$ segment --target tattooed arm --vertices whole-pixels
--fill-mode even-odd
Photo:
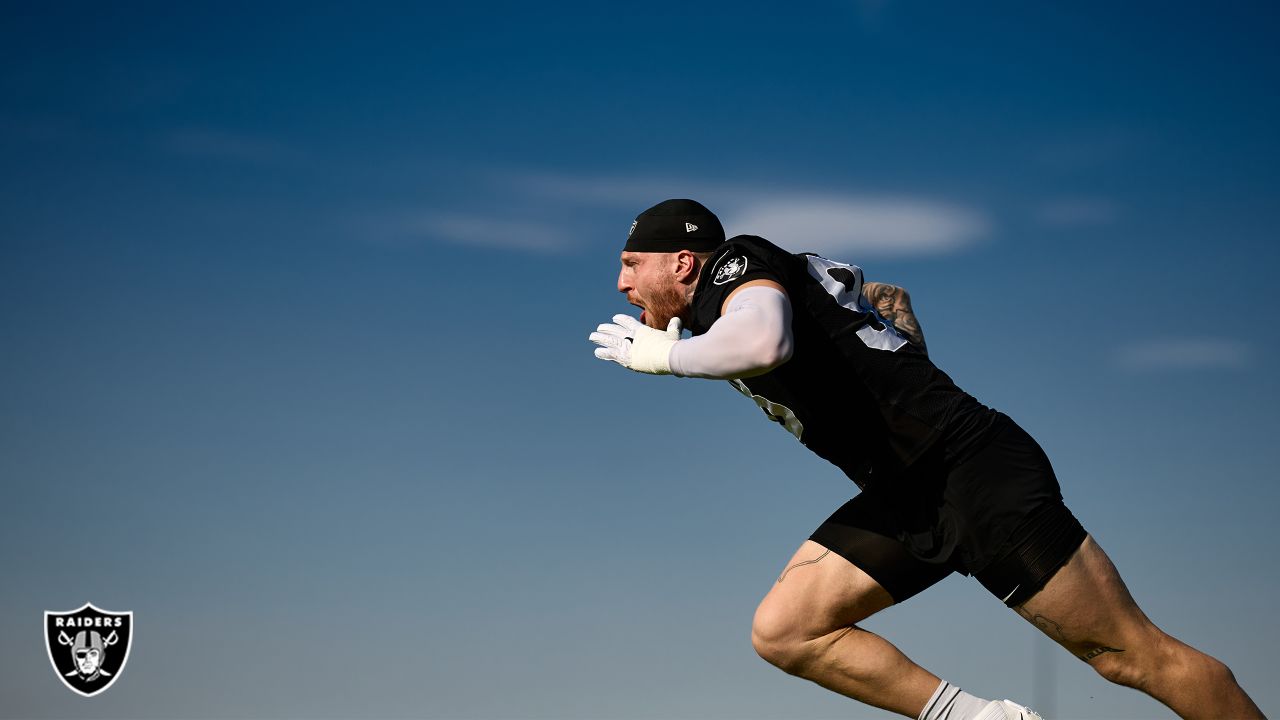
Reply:
[[[889,284],[874,282],[864,282],[862,290],[863,294],[883,317],[888,320],[913,343],[927,353],[927,349],[921,328],[911,306],[909,295],[905,289]]]

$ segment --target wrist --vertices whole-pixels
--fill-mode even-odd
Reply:
[[[670,357],[672,348],[678,341],[660,337],[637,337],[631,349],[631,368],[637,371],[652,374],[671,374]]]

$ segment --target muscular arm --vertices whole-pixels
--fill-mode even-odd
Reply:
[[[791,307],[784,289],[773,281],[761,280],[746,283],[734,290],[722,305],[722,313],[705,334],[676,342],[670,349],[668,360],[671,372],[678,376],[717,379],[737,379],[761,375],[788,361],[792,354]]]
[[[889,321],[913,343],[927,352],[927,349],[921,328],[912,308],[909,295],[905,289],[889,284],[874,282],[864,282],[862,290],[863,294],[882,317]]]

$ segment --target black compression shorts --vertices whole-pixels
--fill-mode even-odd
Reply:
[[[960,463],[948,466],[939,450],[919,460],[906,475],[873,485],[837,509],[809,538],[842,556],[877,580],[899,603],[955,572],[975,576],[990,592],[1011,607],[1021,604],[1041,589],[1083,542],[1087,533],[1063,503],[1060,488],[1047,457],[1036,441],[1008,417],[1001,415],[982,442]]]

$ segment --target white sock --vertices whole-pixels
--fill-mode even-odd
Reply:
[[[918,720],[973,720],[991,701],[976,697],[943,680],[926,705]]]

